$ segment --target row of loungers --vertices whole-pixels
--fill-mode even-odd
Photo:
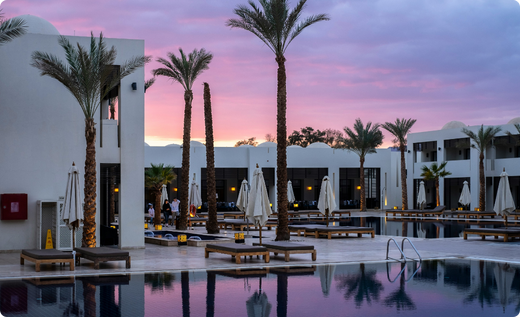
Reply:
[[[269,263],[270,259],[269,254],[274,252],[274,255],[283,254],[286,262],[289,262],[291,254],[304,254],[311,253],[312,261],[316,261],[317,255],[313,245],[306,245],[289,242],[284,242],[272,241],[274,242],[264,243],[262,245],[255,243],[252,245],[239,244],[235,243],[212,244],[208,244],[205,249],[205,258],[208,258],[210,253],[212,252],[230,255],[234,258],[236,264],[241,264],[241,257],[254,256],[262,256],[266,264]]]
[[[72,252],[65,252],[54,249],[42,249],[22,250],[20,257],[20,264],[24,265],[25,260],[34,262],[36,266],[35,270],[39,273],[41,264],[57,263],[70,265],[70,271],[74,270],[76,265],[80,265],[80,259],[83,258],[94,262],[94,269],[99,269],[99,264],[102,262],[115,261],[126,261],[126,268],[131,268],[131,258],[128,251],[124,251],[117,249],[105,247],[89,248],[82,248],[75,248],[76,254],[76,262],[75,264]]]
[[[502,236],[504,242],[508,242],[510,238],[520,238],[520,228],[508,228],[502,227],[504,228],[468,228],[463,231],[463,236],[464,240],[467,240],[467,236],[471,234],[472,235],[477,235],[481,236],[482,240],[485,240],[486,236],[493,236],[496,240],[500,236]]]
[[[217,222],[220,229],[228,230],[228,226],[231,230],[235,230],[244,231],[245,228],[250,227],[255,227],[253,223],[245,221],[246,220],[236,219],[222,219]],[[265,227],[269,230],[273,229],[272,228],[277,226],[277,222],[272,221],[268,221],[263,227]]]
[[[289,225],[289,231],[297,233],[298,236],[302,235],[305,236],[314,236],[315,238],[319,238],[323,236],[328,237],[326,238],[331,239],[333,234],[349,236],[349,234],[355,234],[359,237],[362,237],[362,234],[370,234],[373,239],[375,236],[375,229],[368,227],[344,226],[330,226],[328,227],[324,225]]]
[[[418,216],[442,216],[445,209],[445,206],[438,206],[433,209],[429,210],[419,210],[415,209],[405,210],[394,209],[388,210],[385,211],[387,216],[393,215],[394,217],[399,214],[404,217]]]

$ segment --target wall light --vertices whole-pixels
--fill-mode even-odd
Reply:
[[[356,187],[358,191],[359,190],[361,189],[361,186],[358,186]]]
[[[173,188],[173,191],[177,192],[178,190],[178,188]]]
[[[135,90],[133,91],[137,90],[137,84],[138,83],[134,82],[131,84],[132,90]]]
[[[114,192],[117,192],[115,193],[119,192],[119,188],[114,188]]]
[[[296,208],[300,207],[299,206],[296,202],[293,206]]]
[[[396,206],[394,206],[393,209],[396,210],[399,208]]]
[[[232,192],[236,191],[236,188],[235,187],[231,187],[231,191],[234,191]]]
[[[312,187],[310,185],[308,188],[307,186],[307,190],[311,191],[312,189]]]

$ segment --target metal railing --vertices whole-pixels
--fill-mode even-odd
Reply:
[[[410,245],[418,256],[419,257],[419,261],[422,262],[422,259],[419,253],[411,241],[407,238],[403,238],[402,242],[400,247],[394,238],[390,238],[387,243],[386,260],[390,259],[395,260],[401,262],[406,262],[407,259],[415,261],[417,259],[409,258],[411,257],[406,257],[403,250],[404,250],[404,241],[408,241]],[[389,257],[389,250],[390,242],[393,241],[401,255],[400,259]]]

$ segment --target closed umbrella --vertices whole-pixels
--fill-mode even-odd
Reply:
[[[322,181],[320,193],[318,203],[318,208],[320,212],[326,216],[326,224],[328,228],[329,223],[328,218],[330,213],[336,208],[335,197],[330,181],[328,176],[325,176]]]
[[[247,217],[245,215],[247,209],[249,192],[249,187],[248,183],[246,179],[244,179],[241,184],[237,202],[236,204],[237,208],[243,212],[244,212],[244,217],[246,220],[248,226],[247,227],[247,234],[249,237],[249,221]]]
[[[515,210],[515,206],[511,192],[508,179],[508,175],[504,169],[500,176],[500,180],[497,192],[497,194],[493,210],[494,210],[497,215],[501,215],[505,220],[505,224],[507,228],[507,216],[511,214]]]
[[[169,201],[167,190],[167,186],[163,184],[162,186],[161,195],[161,203],[164,204],[165,200],[168,200]]]
[[[295,197],[292,185],[292,183],[289,179],[288,183],[288,187],[287,192],[288,201],[289,203],[293,203],[295,201]]]
[[[247,209],[246,212],[246,216],[255,226],[259,226],[260,246],[262,243],[262,226],[264,226],[268,219],[271,214],[271,209],[264,178],[262,170],[258,166],[254,171],[253,176]]]
[[[499,295],[499,299],[502,306],[504,313],[509,300],[512,285],[515,274],[516,271],[507,264],[503,264],[497,263],[494,269],[494,273],[497,285]]]
[[[67,225],[72,231],[72,250],[75,246],[75,228],[79,227],[84,218],[83,211],[83,197],[81,188],[80,183],[80,176],[79,171],[74,162],[68,172],[68,177],[63,210],[61,218]]]
[[[423,204],[426,203],[426,196],[424,183],[422,180],[420,183],[418,196],[417,200],[418,206],[419,204],[419,209],[421,209],[422,211]]]
[[[256,291],[246,302],[247,316],[250,317],[266,317],[270,316],[270,313],[272,306],[269,302],[266,294],[260,291]]]
[[[471,202],[471,196],[467,180],[463,182],[463,187],[461,195],[459,199],[459,203],[464,206],[466,206],[470,204]]]
[[[190,211],[190,228],[191,226],[191,217],[194,217],[196,213],[197,208],[201,206],[202,202],[200,193],[198,185],[195,181],[195,173],[192,185],[190,191],[189,199]]]
[[[335,265],[323,265],[318,267],[318,271],[319,273],[322,291],[323,294],[326,298],[329,295],[332,282],[334,275],[335,269]]]

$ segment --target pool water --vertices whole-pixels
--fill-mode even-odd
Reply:
[[[290,267],[252,268],[245,270],[195,271],[118,275],[90,276],[52,280],[44,279],[6,280],[0,281],[0,312],[5,316],[240,316],[455,316],[517,316],[520,310],[520,265],[471,260],[436,260],[402,264],[398,262]]]

